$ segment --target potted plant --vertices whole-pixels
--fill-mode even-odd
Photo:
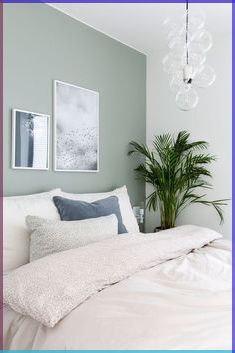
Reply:
[[[172,134],[163,134],[155,137],[153,144],[153,149],[151,150],[145,145],[133,141],[130,143],[131,149],[128,154],[131,155],[136,153],[142,158],[141,162],[135,170],[139,178],[153,186],[153,191],[147,198],[147,208],[154,211],[159,210],[161,218],[161,229],[166,229],[174,227],[177,218],[182,211],[190,204],[200,204],[214,207],[219,216],[221,224],[223,221],[223,211],[221,206],[226,205],[225,200],[215,200],[211,201],[206,199],[206,194],[201,192],[204,189],[211,189],[212,187],[208,180],[213,177],[208,167],[216,158],[212,155],[207,153],[208,143],[204,141],[189,142],[190,134],[186,131],[180,131],[175,139]]]

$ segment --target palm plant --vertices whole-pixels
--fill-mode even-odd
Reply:
[[[161,229],[167,229],[175,226],[175,222],[180,213],[190,204],[200,204],[214,207],[219,216],[221,224],[223,221],[223,211],[221,206],[226,205],[225,200],[216,200],[210,201],[206,199],[206,194],[201,192],[204,189],[211,189],[212,185],[208,181],[212,176],[207,167],[216,159],[213,155],[202,152],[208,149],[208,143],[204,141],[189,142],[190,134],[186,131],[180,131],[175,139],[171,134],[165,134],[157,136],[153,142],[153,150],[151,150],[145,145],[133,141],[130,143],[131,149],[128,154],[136,153],[142,157],[141,163],[135,170],[140,178],[153,186],[154,190],[147,198],[147,207],[151,210],[160,210],[161,220]]]

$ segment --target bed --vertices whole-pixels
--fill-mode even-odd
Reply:
[[[189,225],[180,227],[155,234],[142,234],[136,231],[135,219],[131,215],[125,188],[115,192],[119,197],[122,212],[127,212],[123,217],[127,225],[129,235],[119,235],[77,248],[50,255],[29,263],[28,246],[28,238],[24,223],[25,215],[30,213],[55,219],[59,218],[50,200],[55,195],[64,194],[59,190],[37,196],[14,199],[6,198],[4,206],[4,264],[5,268],[4,311],[4,349],[16,350],[20,349],[29,350],[121,350],[134,349],[157,350],[231,350],[232,345],[231,274],[231,243],[212,230]],[[7,216],[12,208],[19,219],[14,225]],[[100,198],[100,194],[87,196],[90,201]],[[69,195],[71,197],[81,199],[81,195]]]

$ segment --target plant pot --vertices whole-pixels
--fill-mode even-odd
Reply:
[[[161,226],[159,226],[154,229],[154,233],[156,233],[162,231],[162,230]]]

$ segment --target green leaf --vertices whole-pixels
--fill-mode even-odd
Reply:
[[[198,204],[213,207],[219,216],[221,222],[223,222],[223,208],[228,200],[217,200],[211,201],[206,199],[206,194],[201,194],[201,190],[211,189],[212,185],[208,182],[212,177],[210,166],[217,158],[207,152],[209,144],[205,141],[190,141],[190,134],[186,131],[180,131],[175,138],[170,133],[155,136],[152,149],[145,145],[134,141],[130,142],[130,149],[128,153],[130,155],[136,154],[140,159],[140,163],[135,169],[138,178],[143,181],[150,184],[154,187],[154,191],[147,197],[147,207],[151,210],[160,210],[161,216],[162,227],[165,228],[174,226],[176,218],[187,207],[191,204]]]

